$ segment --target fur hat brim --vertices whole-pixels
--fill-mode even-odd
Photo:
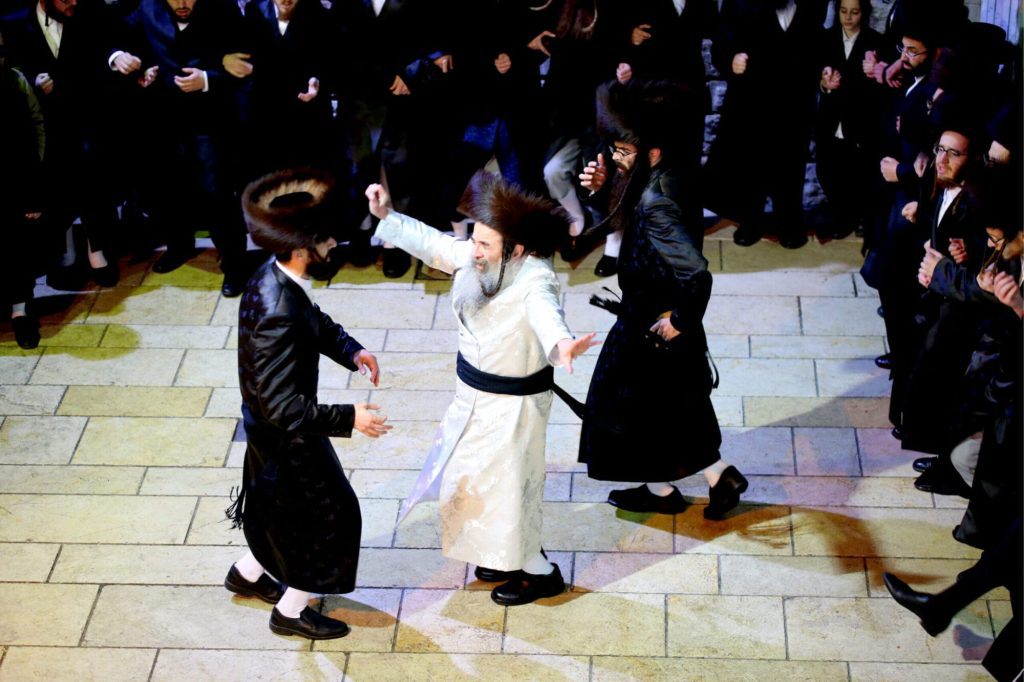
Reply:
[[[634,80],[625,85],[615,81],[601,85],[596,94],[597,126],[599,135],[605,140],[629,143],[645,150],[659,148],[666,152],[677,147],[681,136],[687,133],[687,128],[684,124],[687,114],[692,114],[692,107],[703,107],[692,91],[682,84],[665,81],[638,81]]]
[[[482,223],[500,233],[505,240],[522,245],[527,252],[543,257],[551,257],[562,240],[570,222],[567,214],[552,202],[539,196],[528,193],[516,185],[488,172],[480,170],[472,177],[457,209],[476,222]]]
[[[242,195],[242,207],[246,223],[253,240],[258,246],[274,253],[288,253],[295,249],[308,248],[327,237],[331,231],[332,219],[331,209],[335,184],[333,176],[325,171],[309,168],[278,170],[248,184]]]

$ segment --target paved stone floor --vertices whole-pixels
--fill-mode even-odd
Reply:
[[[232,442],[239,414],[235,346],[238,301],[221,298],[212,252],[167,276],[129,265],[118,288],[79,294],[68,308],[44,319],[43,344],[35,351],[19,351],[6,326],[0,343],[0,680],[620,680],[987,680],[978,662],[1010,614],[1006,592],[993,592],[961,613],[949,630],[933,640],[888,597],[879,576],[891,569],[925,590],[943,588],[978,555],[949,536],[964,507],[960,500],[920,493],[912,487],[911,453],[901,452],[886,424],[888,378],[871,361],[885,349],[877,299],[858,277],[860,243],[850,240],[786,251],[771,242],[738,249],[723,230],[704,245],[716,282],[705,321],[722,379],[714,398],[724,433],[723,454],[752,481],[742,509],[725,522],[706,522],[701,513],[708,492],[700,476],[681,482],[695,504],[677,517],[618,512],[603,502],[610,486],[590,481],[575,462],[579,423],[561,404],[554,409],[549,432],[544,544],[573,587],[560,597],[525,607],[499,608],[465,565],[440,556],[436,509],[423,505],[397,529],[395,519],[453,390],[455,337],[445,282],[385,281],[377,268],[347,269],[315,299],[381,359],[381,388],[323,361],[322,401],[379,401],[396,425],[387,438],[338,440],[335,447],[361,499],[364,527],[357,591],[323,600],[322,610],[353,625],[351,636],[324,644],[274,636],[267,627],[270,606],[229,596],[220,583],[245,542],[222,518],[231,486],[238,484],[244,444]],[[613,319],[587,302],[606,283],[591,275],[596,255],[576,271],[560,263],[567,316],[574,331],[607,331]],[[596,353],[559,381],[583,397]],[[686,441],[666,423],[666,444]]]

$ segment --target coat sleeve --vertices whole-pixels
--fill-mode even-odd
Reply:
[[[257,390],[259,410],[265,420],[287,433],[304,433],[350,438],[355,418],[354,405],[328,405],[316,404],[314,396],[305,395],[298,390],[304,362],[317,361],[299,356],[302,344],[301,331],[295,327],[295,321],[290,315],[276,314],[262,319],[253,331],[250,341],[253,350],[251,363],[247,369],[252,375]]]
[[[564,360],[558,354],[557,345],[561,340],[574,338],[564,319],[564,311],[560,303],[560,288],[555,274],[549,270],[546,276],[530,287],[525,297],[525,303],[527,318],[531,328],[537,336],[551,364],[562,365]]]
[[[383,240],[394,244],[435,269],[451,274],[461,264],[467,262],[472,247],[470,242],[456,239],[449,235],[445,235],[433,228],[415,219],[391,210],[388,216],[378,224],[376,235]]]
[[[678,204],[668,197],[662,196],[654,200],[647,209],[646,229],[650,242],[667,268],[675,285],[675,305],[671,313],[670,322],[680,332],[700,326],[710,298],[712,277],[707,268],[707,262],[685,230],[682,211]]]
[[[356,371],[358,368],[352,359],[356,353],[365,348],[348,334],[341,325],[335,322],[317,307],[315,308],[320,329],[319,333],[320,353],[330,358],[351,371]]]

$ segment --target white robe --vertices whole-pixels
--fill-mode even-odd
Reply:
[[[444,556],[499,570],[517,570],[541,548],[542,508],[545,473],[545,436],[552,400],[552,391],[526,396],[499,395],[477,391],[456,378],[456,395],[446,412],[420,475],[398,518],[400,522],[417,502],[439,499]],[[560,361],[557,342],[571,337],[560,302],[560,287],[550,259],[527,256],[513,281],[465,320],[452,304],[458,322],[459,350],[467,362],[486,373],[523,378]],[[454,239],[416,220],[392,211],[378,226],[376,236],[399,247],[439,270],[462,276],[461,268],[472,269],[472,243]]]

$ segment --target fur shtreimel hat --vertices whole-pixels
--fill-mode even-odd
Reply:
[[[333,176],[325,171],[309,168],[278,170],[249,183],[242,196],[242,207],[246,223],[253,240],[257,245],[273,253],[288,253],[296,249],[307,248],[329,236],[331,231],[333,194],[335,183]]]
[[[460,213],[499,232],[506,241],[523,245],[527,252],[546,257],[553,255],[569,225],[569,218],[565,212],[547,199],[526,192],[516,185],[481,169],[472,177],[458,207]]]
[[[604,139],[632,144],[643,150],[659,148],[666,152],[675,149],[686,127],[683,118],[687,113],[688,108],[701,106],[690,90],[681,84],[664,81],[638,81],[634,80],[625,85],[615,81],[601,85],[597,90],[596,101],[598,132]]]

